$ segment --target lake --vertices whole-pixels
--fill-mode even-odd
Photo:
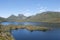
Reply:
[[[44,31],[46,32],[43,31],[30,31],[26,29],[24,29],[12,30],[11,33],[15,39],[16,40],[60,40],[60,23],[51,23],[39,22],[4,22],[1,24],[6,25],[12,24],[15,25],[29,25],[38,26],[51,27],[55,29],[48,31]]]
[[[12,30],[11,34],[12,34],[15,39],[16,40],[60,40],[60,29],[56,29],[49,31],[44,31],[46,32],[40,31],[32,31],[32,32],[28,30],[24,29],[19,29],[17,30]]]

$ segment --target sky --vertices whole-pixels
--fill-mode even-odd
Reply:
[[[6,18],[13,14],[14,15],[18,16],[16,15],[20,14],[24,14],[26,16],[37,15],[35,14],[47,11],[59,11],[60,13],[60,0],[0,0],[0,17],[5,17]]]

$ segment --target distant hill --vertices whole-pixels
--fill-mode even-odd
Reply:
[[[6,18],[0,17],[0,22],[6,21]]]
[[[24,15],[20,14],[17,15],[19,16],[12,15],[7,18],[7,21],[20,21],[26,19],[26,17]]]
[[[12,15],[8,17],[7,20],[8,21],[14,21],[18,18],[16,17],[18,16]]]
[[[36,15],[32,16],[27,19],[27,21],[39,22],[60,22],[60,12],[56,12],[46,11],[48,12],[43,12]]]

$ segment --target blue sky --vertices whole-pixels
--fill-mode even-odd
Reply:
[[[60,11],[60,0],[0,0],[0,16],[3,17],[7,17],[13,14],[17,16],[19,14],[24,14],[25,16],[29,16],[34,15],[38,13],[40,13],[46,11]]]

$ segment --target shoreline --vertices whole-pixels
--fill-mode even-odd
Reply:
[[[7,39],[8,40],[14,40],[13,36],[10,34],[10,31],[13,30],[22,29],[26,29],[32,31],[46,31],[51,30],[51,28],[45,27],[36,26],[28,25],[24,26],[20,25],[0,25],[0,34],[3,34],[1,35],[0,35],[0,39],[4,38],[3,39],[3,40]]]

